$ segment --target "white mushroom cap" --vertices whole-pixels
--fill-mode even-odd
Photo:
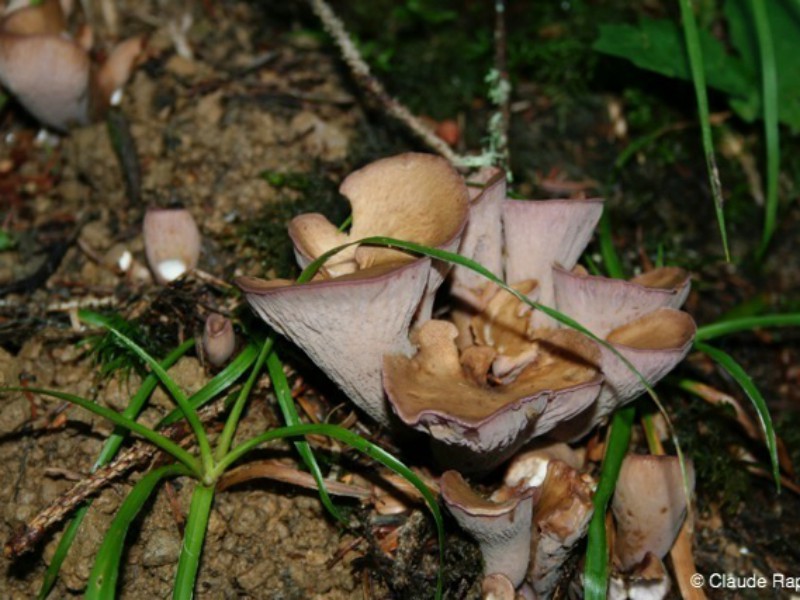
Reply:
[[[201,235],[194,219],[188,210],[180,208],[149,208],[144,216],[143,225],[143,235],[146,256],[150,267],[159,284],[166,284],[176,279],[197,266],[201,249]]]
[[[681,528],[687,508],[683,479],[678,458],[673,456],[635,455],[631,454],[624,458],[612,503],[612,509],[617,525],[617,533],[614,552],[623,571],[630,569],[643,561],[648,553],[662,560],[669,551]],[[689,490],[694,490],[694,470],[691,462],[686,462]]]
[[[498,503],[479,495],[467,484],[457,471],[447,471],[442,476],[440,482],[442,498],[460,526],[479,542],[484,561],[486,574],[499,573],[507,577],[515,588],[521,584],[525,576],[530,554],[531,520],[535,491],[531,488],[512,498]]]
[[[390,424],[390,414],[385,402],[381,378],[383,356],[391,354],[408,355],[414,353],[408,335],[410,324],[420,302],[428,280],[430,260],[422,259],[416,261],[391,264],[364,269],[354,274],[297,285],[285,280],[269,281],[251,278],[239,278],[236,283],[245,291],[247,300],[262,319],[301,348],[355,403],[380,424]]]

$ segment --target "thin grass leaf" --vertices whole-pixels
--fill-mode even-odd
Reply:
[[[196,578],[205,537],[215,492],[214,486],[208,486],[198,483],[194,489],[184,534],[184,538],[173,588],[173,600],[189,600],[193,598]]]
[[[711,358],[736,381],[751,401],[758,415],[769,453],[773,476],[776,484],[777,490],[780,491],[780,465],[778,457],[777,441],[770,413],[766,403],[760,392],[744,369],[736,362],[734,358],[725,352],[701,342],[695,342],[695,348]]]
[[[218,477],[232,465],[248,453],[263,444],[278,439],[311,435],[324,435],[338,440],[379,462],[407,480],[420,492],[433,516],[435,521],[439,543],[440,568],[438,573],[436,598],[441,598],[442,590],[442,576],[441,567],[444,555],[444,528],[443,521],[436,497],[420,478],[399,460],[375,444],[340,426],[328,424],[301,424],[275,429],[250,439],[233,448],[229,454],[216,465],[214,475]]]
[[[50,592],[57,581],[59,572],[92,501],[88,500],[83,506],[79,508],[65,528],[55,552],[45,573],[44,579],[37,596],[38,600],[44,600]],[[141,386],[122,413],[127,418],[136,419],[147,400],[158,384],[158,380],[155,375],[149,374],[144,380]],[[111,461],[124,440],[126,433],[114,432],[105,442],[90,472],[92,472]],[[163,368],[168,369],[182,356],[194,346],[194,339],[189,339],[166,356],[161,363]]]
[[[621,262],[615,246],[614,245],[611,230],[610,216],[608,210],[604,207],[603,213],[600,221],[599,232],[599,242],[604,264],[609,275],[614,278],[623,278],[625,277]]]
[[[149,367],[167,389],[184,415],[196,438],[204,471],[209,472],[213,467],[213,457],[209,441],[202,424],[195,409],[189,404],[186,395],[177,384],[159,364],[155,359],[136,343],[115,328],[111,327],[109,329],[120,341],[124,345],[140,357]]]
[[[774,47],[769,20],[767,14],[767,3],[763,0],[750,0],[760,57],[764,130],[766,145],[767,169],[767,193],[763,234],[758,253],[759,261],[765,254],[775,230],[778,206],[778,183],[780,159],[778,90],[777,72]]]
[[[187,399],[188,404],[194,409],[198,409],[233,385],[255,362],[259,353],[258,346],[250,344],[235,357],[224,370],[220,372],[198,391]],[[179,421],[183,418],[183,413],[180,408],[176,408],[157,423],[156,430]]]
[[[190,475],[183,465],[174,464],[158,468],[146,474],[133,488],[117,511],[98,551],[89,579],[85,594],[86,600],[105,600],[115,597],[121,559],[123,552],[127,533],[131,524],[162,480],[180,475]]]
[[[275,395],[287,425],[300,425],[301,423],[292,395],[290,387],[283,369],[283,365],[274,348],[267,358],[267,364]],[[304,440],[293,442],[297,450],[316,482],[322,504],[334,518],[342,523],[346,523],[346,519],[337,510],[326,488],[324,478],[310,445]]]
[[[164,436],[133,420],[117,412],[95,403],[87,399],[68,393],[32,387],[6,387],[0,389],[0,393],[7,392],[29,392],[52,397],[75,404],[117,425],[141,436],[182,463],[193,473],[198,477],[202,476],[199,461],[178,445]]]
[[[703,57],[698,29],[690,0],[679,0],[682,23],[691,72],[694,85],[697,102],[702,135],[702,139],[711,189],[725,257],[728,262],[731,260],[727,236],[723,206],[724,202],[719,174],[716,162],[710,123],[710,115],[706,87]]]
[[[586,600],[602,600],[606,598],[609,572],[608,563],[608,547],[605,527],[607,506],[614,492],[621,465],[628,449],[635,412],[635,408],[630,406],[616,412],[612,420],[606,446],[606,452],[603,462],[597,488],[593,499],[594,511],[589,525],[586,558],[584,570],[584,596]]]
[[[761,328],[792,327],[796,327],[800,326],[800,313],[791,313],[789,314],[777,314],[729,319],[698,327],[695,339],[695,342],[704,342],[725,335]]]
[[[227,453],[229,449],[235,433],[242,413],[251,391],[262,369],[267,356],[271,352],[274,342],[274,338],[270,335],[263,344],[248,378],[238,395],[228,415],[223,430],[217,443],[216,456],[218,460]]]

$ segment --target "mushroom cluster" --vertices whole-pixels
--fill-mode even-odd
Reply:
[[[299,346],[371,418],[390,429],[408,427],[428,434],[437,463],[451,470],[442,477],[442,496],[461,525],[473,532],[484,550],[488,573],[503,574],[516,589],[527,579],[539,596],[548,597],[558,582],[558,566],[585,532],[591,513],[592,486],[566,444],[583,436],[646,388],[639,375],[653,385],[686,356],[696,331],[692,317],[679,310],[689,292],[689,274],[677,268],[660,268],[626,282],[589,275],[577,264],[603,211],[601,199],[529,201],[507,199],[504,173],[485,169],[466,182],[445,159],[411,152],[372,163],[347,177],[339,189],[352,205],[352,227],[347,234],[318,214],[297,216],[288,227],[301,267],[332,249],[371,236],[385,236],[456,252],[483,265],[517,292],[582,324],[605,344],[566,326],[467,268],[388,248],[354,244],[337,253],[308,283],[240,278],[237,283],[256,312],[273,328]],[[473,492],[460,474],[486,474],[516,455],[512,466],[524,458],[540,472],[535,483],[521,474],[488,500]],[[545,437],[559,441],[557,456],[539,451],[535,460],[521,450],[532,444],[543,445]],[[494,537],[511,543],[515,550],[489,548]],[[503,563],[509,553],[522,562],[511,567]],[[492,520],[502,523],[497,530],[485,527]]]
[[[33,116],[44,125],[58,131],[64,131],[75,125],[83,125],[103,116],[113,97],[128,80],[135,60],[143,49],[143,38],[137,37],[123,41],[114,48],[102,64],[93,62],[90,53],[93,43],[93,33],[85,25],[74,37],[68,31],[67,20],[73,4],[71,0],[44,0],[35,4],[26,0],[16,0],[9,3],[0,17],[0,84]]]

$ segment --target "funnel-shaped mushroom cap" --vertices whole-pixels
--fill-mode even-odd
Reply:
[[[534,507],[533,522],[533,533],[531,543],[531,560],[528,576],[539,598],[549,598],[555,590],[561,575],[561,570],[576,543],[585,535],[593,512],[591,484],[587,479],[561,461],[553,460],[548,465],[547,475],[541,487],[540,498]]]
[[[469,187],[471,202],[469,208],[469,219],[462,237],[459,254],[474,260],[485,267],[499,278],[503,277],[502,209],[506,191],[506,182],[505,175],[500,169],[491,168],[482,170],[468,182],[482,187]],[[466,267],[455,265],[453,269],[451,294],[471,306],[480,309],[479,292],[486,284],[486,279]]]
[[[626,358],[651,386],[655,384],[679,364],[690,350],[697,326],[687,313],[667,308],[662,308],[614,330],[607,336],[607,340],[622,356]],[[583,413],[559,426],[553,435],[558,440],[577,440],[601,422],[617,408],[637,398],[646,388],[637,374],[607,348],[601,347],[601,366],[605,381],[596,403]]]
[[[48,126],[58,130],[64,130],[75,124],[86,124],[89,119],[89,83],[90,63],[87,53],[72,41],[55,35],[32,35],[26,36],[0,33],[0,85],[5,88],[38,120]]]
[[[270,281],[241,277],[236,283],[245,291],[247,300],[268,324],[303,349],[316,364],[361,408],[381,424],[389,424],[389,415],[385,402],[381,379],[382,356],[389,354],[410,355],[414,351],[408,339],[409,326],[424,291],[431,261],[424,259],[406,263],[368,268],[351,275],[294,286],[286,280]]]
[[[486,574],[500,573],[506,576],[515,588],[524,580],[530,554],[531,520],[535,491],[531,489],[503,502],[497,502],[484,498],[471,489],[457,471],[447,471],[441,476],[440,485],[443,499],[448,508],[462,528],[478,541],[485,563]]]
[[[539,284],[539,302],[546,306],[554,307],[554,297],[552,275],[552,265],[559,264],[568,269],[572,269],[591,238],[594,229],[602,213],[603,203],[602,199],[582,200],[519,201],[506,200],[503,206],[503,224],[505,235],[505,281],[511,284],[534,278]],[[550,318],[543,314],[534,313],[534,326],[552,325]]]
[[[687,313],[669,308],[661,308],[614,330],[607,337],[607,341],[627,359],[651,385],[655,384],[683,360],[690,349],[696,332],[696,326],[693,320]],[[638,376],[607,348],[602,347],[602,369],[606,382],[597,403],[604,417],[619,406],[633,400],[646,389]]]
[[[468,365],[462,365],[455,343],[457,330],[451,323],[433,320],[424,324],[417,332],[418,353],[412,359],[398,354],[384,357],[384,386],[393,409],[403,422],[419,430],[426,431],[438,441],[453,448],[452,453],[440,455],[447,460],[457,460],[462,470],[488,469],[505,459],[531,437],[531,433],[543,420],[543,429],[547,431],[549,419],[542,412],[546,407],[558,411],[577,400],[576,412],[584,409],[596,396],[601,381],[594,366],[586,362],[583,354],[588,348],[563,346],[568,337],[559,332],[553,340],[539,340],[535,360],[512,382],[494,387],[484,384]]]
[[[617,534],[614,550],[623,571],[631,569],[643,560],[648,552],[662,560],[671,547],[682,526],[687,507],[683,479],[678,458],[673,456],[629,455],[623,461],[611,507],[617,523]],[[694,470],[691,462],[686,462],[688,484],[690,491],[694,489]]]
[[[687,271],[673,267],[661,267],[628,281],[579,274],[560,267],[554,267],[553,271],[555,298],[555,308],[578,321],[599,337],[604,338],[613,330],[660,308],[680,308],[688,295],[690,287],[690,281]]]
[[[188,210],[180,208],[163,209],[159,208],[149,208],[146,213],[143,222],[143,235],[146,256],[150,267],[158,283],[165,284],[175,280],[186,272],[195,268],[199,259],[201,247],[201,235],[194,219]]]

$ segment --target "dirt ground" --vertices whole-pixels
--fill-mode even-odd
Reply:
[[[53,255],[61,258],[55,272],[33,290],[5,292],[0,302],[0,385],[34,385],[78,394],[120,410],[141,381],[136,372],[101,378],[72,320],[76,306],[116,310],[129,317],[141,317],[156,349],[169,348],[198,332],[209,309],[235,313],[236,304],[223,282],[195,276],[165,292],[146,273],[140,225],[145,206],[181,204],[192,212],[205,238],[200,269],[225,282],[238,275],[289,276],[291,259],[283,227],[290,216],[312,209],[347,216],[334,190],[345,173],[371,159],[418,146],[362,98],[330,45],[304,28],[312,24],[265,3],[214,3],[118,2],[125,35],[147,33],[147,58],[131,79],[121,108],[140,164],[140,201],[132,198],[104,122],[80,129],[49,147],[35,144],[36,125],[14,106],[0,116],[0,215],[19,240],[15,249],[0,252],[0,287],[31,276]],[[436,573],[433,530],[421,516],[387,519],[365,512],[360,518],[372,532],[401,528],[393,556],[378,556],[363,532],[342,530],[326,517],[314,493],[274,483],[253,482],[219,493],[214,505],[197,586],[197,598],[425,598]],[[791,308],[799,300],[800,278],[796,247],[800,210],[796,202],[786,207],[767,267],[760,274],[703,258],[720,253],[710,203],[702,201],[692,215],[662,199],[702,185],[703,162],[678,175],[642,160],[622,175],[608,197],[615,209],[615,237],[631,266],[657,245],[642,239],[642,230],[682,252],[694,272],[695,290],[687,308],[699,322],[707,322],[755,295]],[[800,576],[800,501],[790,490],[777,495],[767,482],[747,475],[732,459],[712,458],[699,467],[697,561],[700,572],[773,573]],[[0,538],[4,539],[88,472],[111,426],[101,420],[36,395],[5,395],[0,408]],[[519,168],[521,191],[545,197],[531,176],[568,165],[570,179],[605,179],[612,156],[603,96],[592,98],[566,126],[556,110],[543,106],[515,117],[513,151],[516,165],[538,150],[535,168]],[[189,507],[188,489],[179,478],[171,489],[162,488],[141,519],[125,557],[119,597],[132,599],[169,597],[182,535],[176,516]],[[781,432],[791,432],[798,423],[799,345],[796,334],[738,336],[725,345],[743,361],[768,398]],[[106,488],[95,500],[51,598],[80,597],[103,534],[138,473]],[[731,445],[745,444],[732,419],[673,391],[670,400],[690,451],[726,454]],[[0,598],[35,598],[58,540],[57,531],[19,561],[1,561]],[[451,522],[446,598],[478,598],[479,556],[474,545],[461,539]],[[266,381],[261,381],[238,435],[242,438],[280,424]],[[182,359],[171,373],[191,393],[212,376],[212,369],[193,356]],[[169,27],[183,16],[182,5],[194,19],[187,38],[193,59],[176,53]],[[685,374],[733,391],[728,382],[702,361],[690,361]],[[734,252],[742,253],[756,243],[757,231],[745,228],[746,218],[733,224]],[[173,407],[159,391],[141,419],[151,425]],[[125,249],[134,254],[135,266],[122,274],[114,263]],[[336,393],[320,383],[319,402],[335,407]],[[287,445],[263,450],[263,457],[293,457]],[[299,359],[296,370],[313,383],[320,378]],[[797,460],[799,437],[786,436],[790,452]],[[109,36],[99,18],[97,39]]]

